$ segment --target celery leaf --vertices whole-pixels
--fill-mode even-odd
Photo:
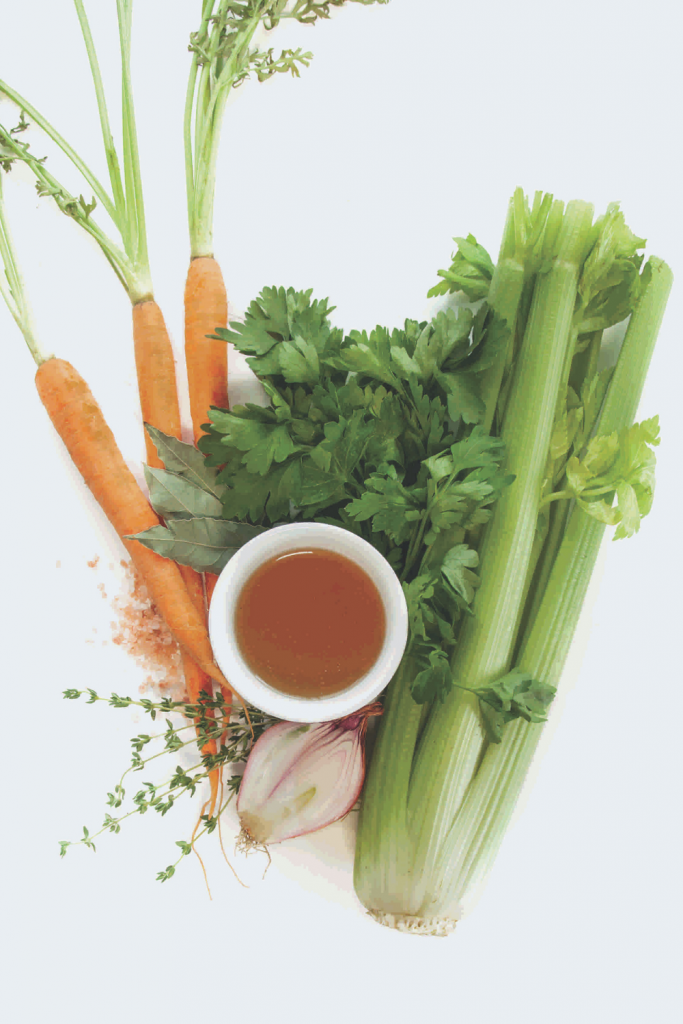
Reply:
[[[477,242],[475,237],[471,234],[464,238],[453,238],[459,248],[452,258],[450,269],[438,270],[438,276],[443,279],[429,290],[428,297],[439,296],[462,291],[472,302],[487,297],[494,269],[494,265],[487,251]]]
[[[632,536],[639,530],[641,520],[651,510],[654,494],[656,457],[651,448],[659,444],[659,424],[657,416],[622,431],[596,437],[590,441],[583,458],[573,457],[569,460],[566,470],[568,486],[583,510],[600,521],[617,527],[614,540]],[[616,506],[611,505],[616,496]]]

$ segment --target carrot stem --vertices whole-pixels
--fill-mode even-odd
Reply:
[[[118,228],[119,224],[118,212],[114,203],[107,191],[85,162],[46,118],[20,94],[0,78],[0,92],[7,96],[11,100],[35,122],[62,151],[81,174],[90,187],[97,198]]]
[[[95,90],[105,152],[115,207],[120,212],[125,211],[125,196],[118,157],[110,126],[105,93],[95,47],[89,24],[82,0],[74,0],[89,61]]]
[[[48,357],[42,352],[36,337],[32,314],[26,295],[22,276],[19,270],[14,243],[5,211],[2,182],[2,175],[0,171],[0,259],[4,267],[5,273],[0,272],[0,294],[6,303],[10,312],[22,333],[30,352],[39,367]]]
[[[82,197],[75,199],[29,150],[27,146],[12,138],[10,133],[0,130],[4,144],[9,136],[13,157],[25,163],[36,177],[39,194],[52,196],[61,210],[75,220],[95,239],[126,290],[133,304],[154,297],[149,261],[137,136],[133,101],[130,65],[132,7],[131,0],[116,0],[121,58],[122,90],[123,176],[111,130],[104,88],[92,34],[82,0],[74,0],[87,52],[97,101],[101,132],[113,194],[113,198],[81,158],[46,118],[14,89],[0,80],[0,91],[17,104],[60,148],[84,178],[113,222],[121,240],[119,246],[99,227],[92,217],[93,205],[86,205]]]

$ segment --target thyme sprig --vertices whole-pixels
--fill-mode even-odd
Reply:
[[[64,699],[75,700],[85,696],[87,704],[104,703],[116,709],[139,707],[155,721],[160,716],[183,714],[182,725],[167,718],[165,729],[153,734],[143,732],[131,738],[131,762],[107,796],[107,811],[99,831],[92,832],[84,825],[82,839],[59,842],[60,856],[64,857],[69,847],[82,845],[96,852],[95,840],[106,832],[118,834],[124,821],[132,816],[146,814],[150,809],[164,817],[183,795],[194,796],[200,785],[217,769],[242,765],[246,760],[254,742],[274,720],[255,708],[249,708],[249,720],[243,708],[232,709],[221,694],[211,695],[203,690],[198,701],[137,699],[113,693],[108,697],[100,696],[92,687],[82,690],[68,689],[63,692]],[[140,788],[129,798],[133,806],[116,816],[110,813],[123,808],[126,797],[125,779],[130,773],[142,771],[160,757],[197,746],[201,757],[188,767],[176,764],[173,773],[161,783],[143,781]],[[191,841],[181,840],[175,844],[182,850],[179,859],[157,875],[157,880],[165,881],[172,877],[178,865],[202,836],[214,832],[220,816],[239,790],[241,774],[231,775],[225,786],[228,796],[213,816],[202,814],[203,827],[194,833]],[[200,753],[210,740],[216,741],[216,753]],[[143,756],[149,745],[162,741],[162,749]],[[191,736],[186,739],[181,735],[189,731]]]

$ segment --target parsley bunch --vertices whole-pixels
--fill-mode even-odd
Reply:
[[[386,557],[402,581],[408,603],[411,632],[409,654],[418,668],[412,694],[419,703],[441,696],[451,687],[448,670],[458,619],[469,611],[478,583],[478,553],[469,540],[489,519],[493,503],[512,479],[500,469],[505,449],[499,438],[487,435],[479,424],[484,412],[479,386],[480,377],[504,352],[510,331],[488,306],[475,313],[463,308],[441,312],[430,322],[407,320],[401,329],[345,333],[331,325],[329,302],[313,300],[311,293],[267,287],[250,306],[243,323],[219,334],[244,353],[271,401],[267,408],[249,404],[230,411],[212,410],[208,433],[199,443],[208,467],[216,467],[225,519],[265,527],[298,517],[333,523],[364,537]]]
[[[484,305],[476,314],[465,308],[438,313],[431,322],[406,321],[402,329],[346,333],[330,324],[331,306],[308,293],[267,287],[250,306],[243,323],[218,334],[246,354],[270,401],[267,407],[251,404],[228,411],[214,409],[199,447],[204,456],[151,428],[150,433],[168,470],[147,470],[152,504],[167,523],[137,536],[159,553],[198,569],[221,568],[235,549],[257,531],[296,517],[333,523],[364,537],[386,557],[404,585],[412,633],[408,650],[417,668],[412,694],[419,703],[444,696],[452,684],[448,667],[459,617],[468,613],[477,587],[478,554],[471,541],[490,516],[493,503],[512,479],[500,469],[505,449],[499,438],[486,434],[479,422],[485,413],[479,389],[482,375],[504,355],[510,332],[497,314]]]

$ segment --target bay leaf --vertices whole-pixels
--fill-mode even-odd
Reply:
[[[149,424],[145,424],[146,429],[156,448],[159,456],[167,470],[179,474],[198,486],[220,500],[225,488],[217,482],[218,469],[207,466],[205,456],[192,445],[181,441],[174,437],[167,435]]]
[[[244,544],[263,531],[261,527],[206,517],[169,520],[166,526],[156,526],[131,537],[161,556],[191,567],[200,572],[208,571],[219,574],[234,553]]]
[[[220,518],[222,511],[222,503],[217,497],[196,485],[188,478],[166,470],[145,466],[144,471],[150,494],[150,502],[157,513],[163,517],[172,514],[179,514],[189,517],[207,517]]]

